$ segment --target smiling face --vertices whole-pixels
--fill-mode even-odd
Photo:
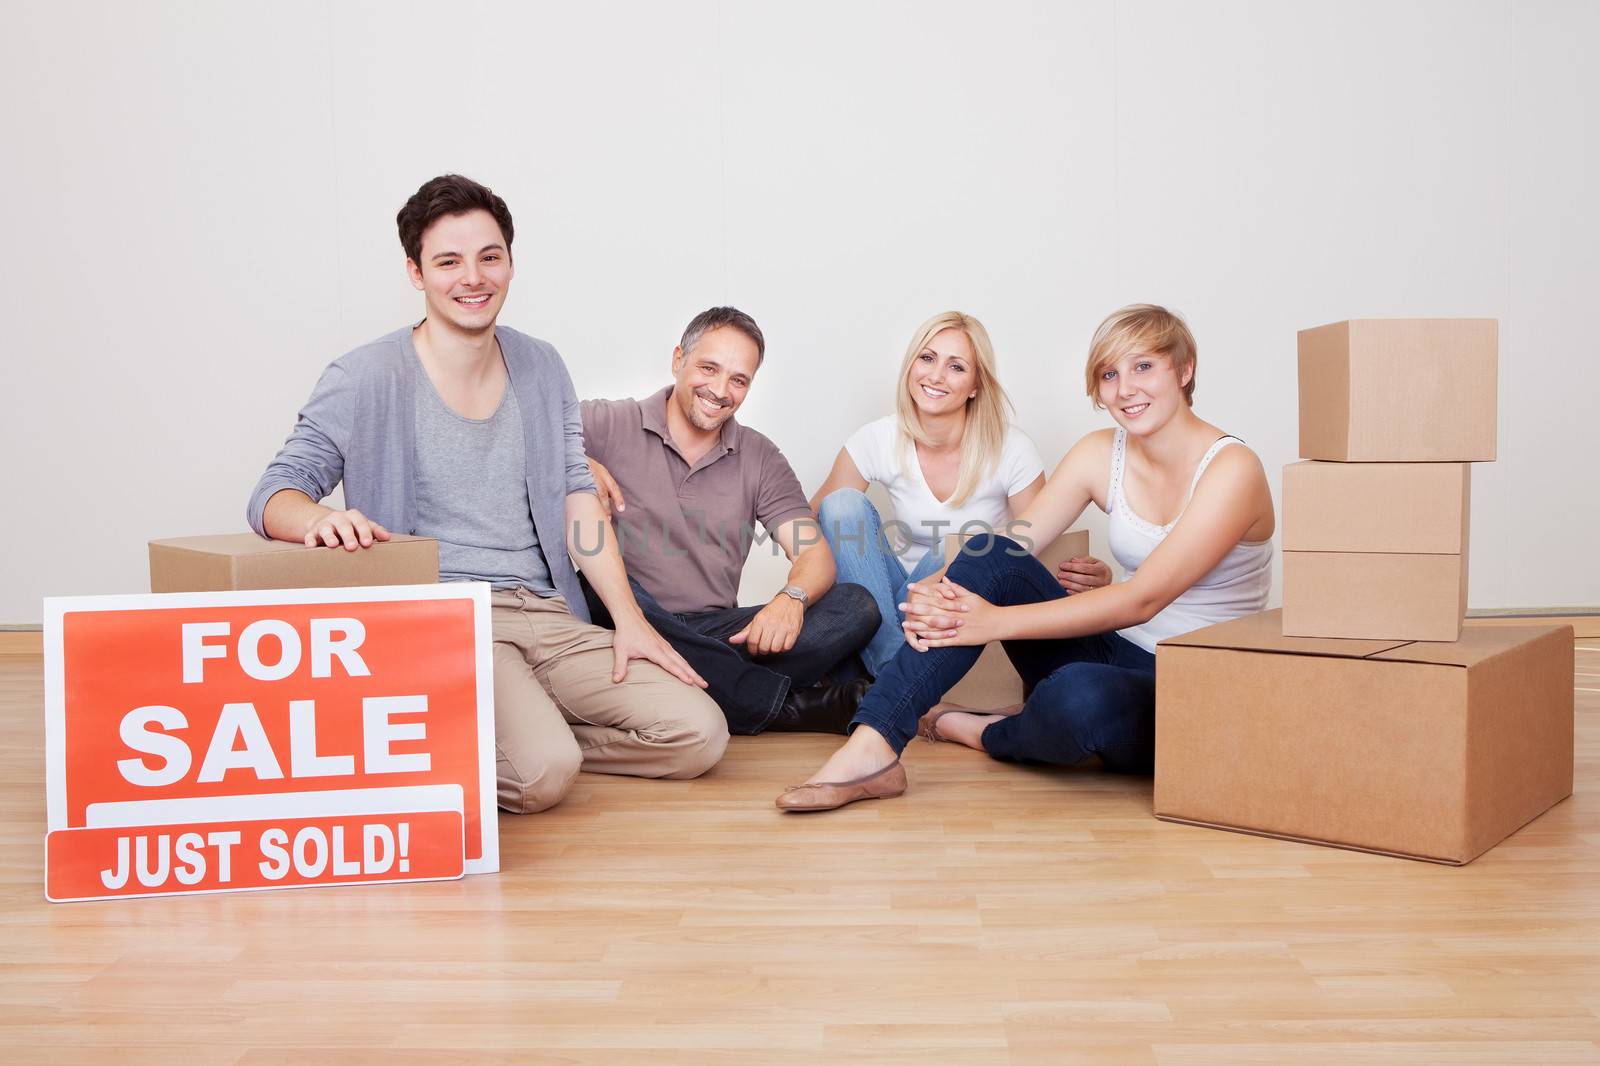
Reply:
[[[706,331],[687,353],[680,346],[673,350],[672,369],[675,383],[672,400],[694,428],[703,433],[718,431],[743,403],[760,362],[760,352],[755,342],[742,331],[729,325]]]
[[[945,415],[960,409],[975,396],[977,389],[976,357],[971,341],[963,330],[948,328],[935,333],[913,358],[907,374],[907,390],[919,413],[931,416]]]
[[[476,210],[440,217],[424,231],[421,241],[421,263],[408,259],[408,270],[413,286],[424,293],[428,319],[472,335],[493,329],[514,273],[505,238],[494,218],[486,210]]]
[[[1097,389],[1098,402],[1109,411],[1116,422],[1131,434],[1147,437],[1162,427],[1188,403],[1183,390],[1193,373],[1192,365],[1180,376],[1168,355],[1134,351],[1101,368]]]

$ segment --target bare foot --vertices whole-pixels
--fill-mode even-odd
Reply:
[[[1009,716],[999,713],[981,714],[956,711],[939,716],[936,727],[937,733],[936,739],[951,741],[979,751],[985,751],[981,738],[982,732],[990,725]]]
[[[945,725],[957,715],[979,716],[990,719],[1015,716],[1021,712],[1024,705],[1020,703],[998,708],[973,708],[951,702],[942,702],[935,705],[919,719],[918,735],[924,739],[934,741],[953,738],[946,735]]]
[[[804,784],[853,781],[880,771],[896,761],[898,757],[886,740],[870,726],[859,725],[851,735]]]

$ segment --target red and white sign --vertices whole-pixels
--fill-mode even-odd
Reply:
[[[46,897],[53,901],[451,878],[498,870],[488,586],[455,584],[45,599],[47,791]]]

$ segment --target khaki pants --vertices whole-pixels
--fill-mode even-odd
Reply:
[[[561,597],[543,598],[521,589],[493,591],[491,598],[499,806],[509,811],[526,814],[550,808],[564,797],[579,770],[657,778],[694,778],[716,765],[729,738],[723,715],[707,693],[678,680],[653,663],[633,659],[622,684],[612,683],[613,632],[575,619]]]

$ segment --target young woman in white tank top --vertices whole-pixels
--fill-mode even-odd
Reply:
[[[1029,699],[1015,717],[951,712],[927,716],[926,731],[1008,760],[1072,764],[1098,755],[1109,770],[1148,772],[1154,763],[1154,646],[1163,637],[1264,609],[1269,588],[1274,513],[1268,481],[1257,457],[1240,441],[1199,418],[1192,409],[1196,355],[1194,339],[1180,317],[1154,305],[1132,305],[1105,319],[1092,340],[1086,371],[1087,393],[1118,425],[1091,433],[1071,449],[1023,515],[1034,543],[1049,543],[1092,502],[1109,514],[1112,552],[1128,572],[1127,580],[1067,597],[1050,572],[1006,537],[975,538],[938,585],[918,584],[909,591],[903,627],[908,641],[861,703],[850,738],[805,784],[785,790],[777,806],[794,811],[829,809],[860,799],[896,796],[906,788],[899,755],[918,729],[918,721],[975,662],[984,644],[1001,639],[1024,681]]]

